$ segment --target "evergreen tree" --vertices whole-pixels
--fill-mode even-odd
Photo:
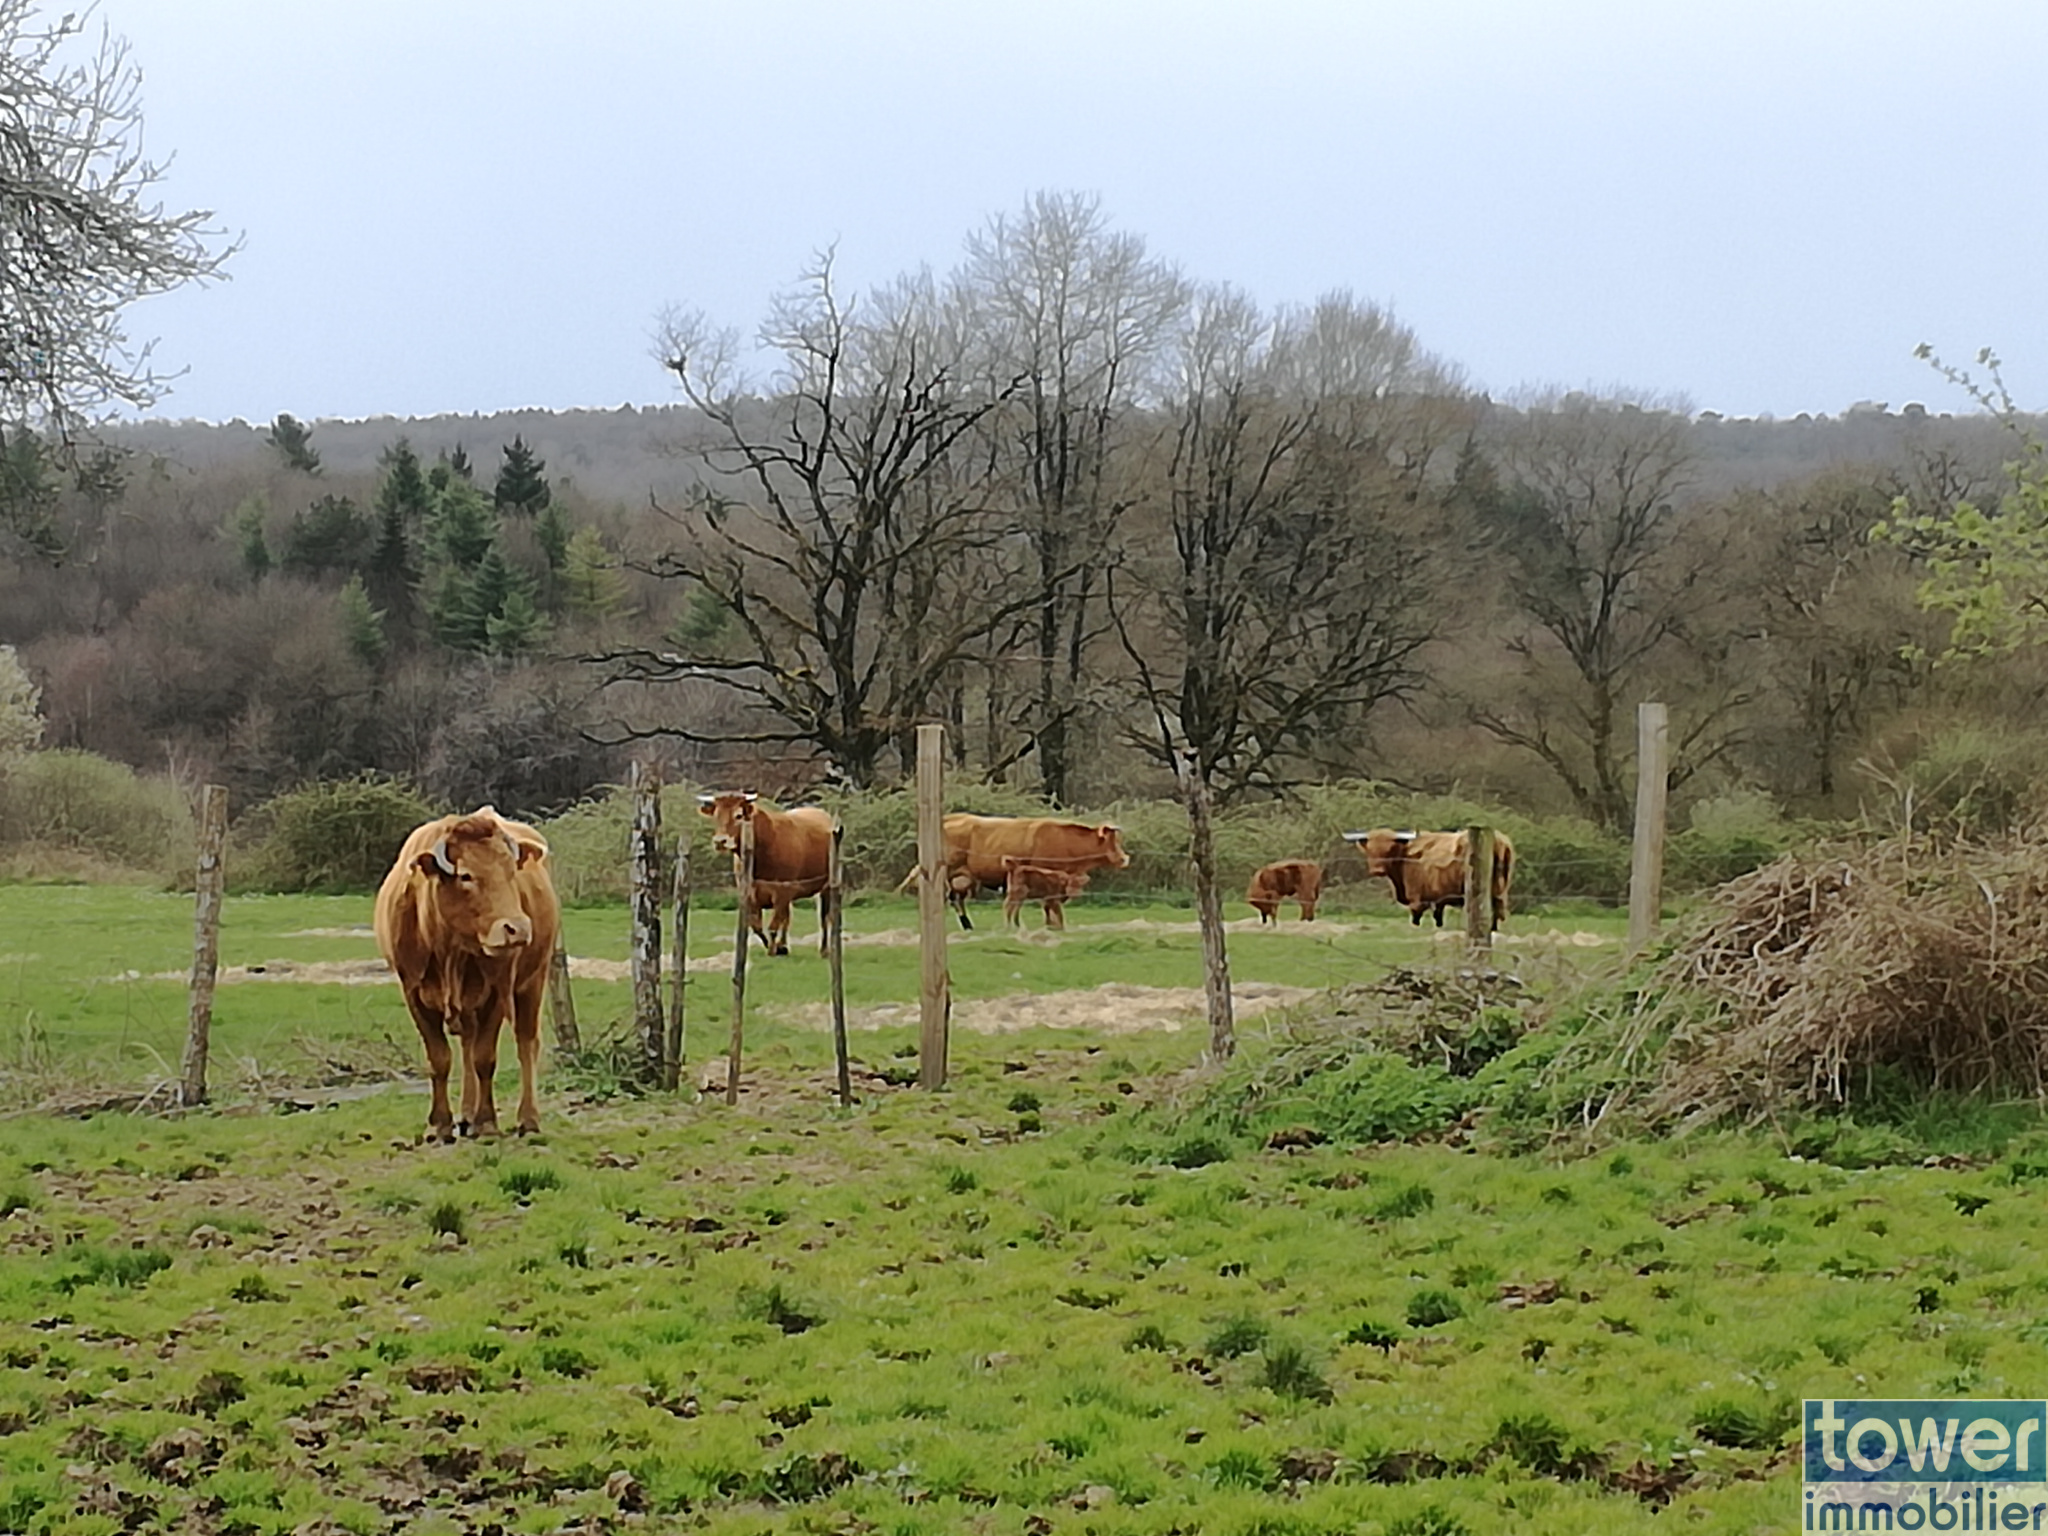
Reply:
[[[564,568],[571,536],[568,520],[559,505],[551,502],[541,512],[534,524],[535,539],[546,561],[550,572],[559,572]]]
[[[368,560],[377,532],[356,504],[347,497],[323,496],[304,511],[294,515],[287,529],[280,564],[289,573],[308,577],[360,570]]]
[[[456,650],[480,650],[488,638],[484,620],[476,616],[472,604],[473,577],[457,566],[447,565],[440,569],[428,601],[428,615],[436,637],[442,644]]]
[[[466,572],[474,570],[493,546],[497,530],[497,520],[490,504],[476,488],[467,481],[451,477],[435,499],[433,526],[433,545],[440,558]]]
[[[441,456],[440,463],[446,466],[449,475],[467,482],[473,481],[474,476],[473,467],[463,446],[458,443],[452,451]]]
[[[289,467],[316,476],[321,472],[320,454],[311,445],[312,429],[287,413],[280,413],[265,434],[266,441],[280,454]]]
[[[516,434],[513,443],[505,447],[493,495],[493,504],[500,511],[525,516],[534,515],[551,504],[551,491],[543,473],[545,466],[523,442],[523,436]]]
[[[628,589],[617,563],[597,529],[586,525],[576,530],[566,546],[561,583],[565,608],[578,618],[602,621],[622,613],[627,605]]]
[[[395,510],[410,526],[424,522],[431,512],[432,494],[418,458],[407,439],[401,438],[379,457],[384,473],[374,505],[381,517]]]
[[[410,603],[412,588],[419,582],[420,574],[413,556],[413,539],[408,532],[403,506],[393,501],[380,514],[375,542],[369,559],[368,570],[374,598],[392,612],[403,613]]]
[[[267,545],[264,528],[265,509],[261,499],[251,497],[243,502],[235,514],[234,529],[238,538],[241,558],[245,571],[253,582],[260,582],[273,566],[272,557]]]
[[[544,636],[547,626],[534,601],[528,584],[515,574],[515,581],[501,603],[498,612],[486,620],[487,649],[496,654],[508,656],[521,654],[532,649]]]
[[[26,427],[0,428],[0,530],[11,532],[39,556],[54,563],[62,558],[66,550],[54,520],[59,493],[50,452],[39,435]]]
[[[385,613],[373,605],[361,575],[352,575],[339,593],[338,606],[344,636],[351,652],[368,667],[375,669],[388,649],[389,643],[383,627]]]

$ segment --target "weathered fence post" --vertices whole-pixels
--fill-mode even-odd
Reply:
[[[1496,849],[1493,828],[1474,825],[1466,829],[1468,846],[1465,882],[1465,906],[1466,934],[1469,949],[1476,952],[1490,950],[1495,919],[1494,904],[1494,869]]]
[[[1630,888],[1628,946],[1633,951],[1646,946],[1660,925],[1669,765],[1668,710],[1662,702],[1645,702],[1638,705],[1638,768]]]
[[[571,987],[570,960],[564,932],[558,927],[553,955],[551,959],[548,991],[557,1053],[572,1054],[580,1051],[580,1034]]]
[[[1234,1013],[1208,791],[1192,752],[1183,752],[1179,764],[1186,792],[1191,836],[1191,862],[1204,965],[1205,998],[1210,1031],[1209,1053],[1213,1060],[1228,1060],[1234,1053]]]
[[[660,970],[662,953],[659,896],[661,774],[657,766],[636,761],[630,767],[629,786],[634,800],[631,839],[631,943],[629,959],[636,1035],[639,1045],[641,1080],[652,1085],[662,1079],[664,1036]]]
[[[681,1067],[685,1058],[685,996],[688,924],[691,889],[690,849],[688,833],[678,836],[675,852],[672,891],[673,922],[672,926],[668,1030],[663,1062],[662,1085],[672,1091],[679,1087]]]
[[[218,965],[218,937],[224,889],[223,851],[227,814],[227,788],[209,784],[204,788],[198,831],[198,852],[195,891],[195,941],[189,993],[188,1034],[183,1057],[179,1098],[182,1105],[194,1106],[205,1102],[211,1018]]]
[[[943,834],[944,797],[943,780],[944,727],[935,723],[917,726],[916,824],[918,861],[921,970],[920,1003],[919,1086],[929,1091],[944,1087],[947,1081],[950,1010],[950,983],[945,922],[948,873]]]
[[[732,972],[732,1009],[725,1093],[725,1103],[736,1106],[739,1090],[742,1062],[746,977],[750,940],[749,909],[752,897],[755,856],[752,808],[747,806],[738,819],[739,853],[735,865],[735,882],[738,895],[737,916]]]
[[[843,969],[843,865],[842,860],[843,826],[835,816],[830,847],[826,893],[825,917],[838,1097],[842,1107],[850,1107],[852,1102]]]

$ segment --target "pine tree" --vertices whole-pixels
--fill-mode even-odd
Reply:
[[[36,554],[53,563],[62,559],[66,549],[55,523],[58,490],[50,452],[37,432],[23,427],[0,427],[0,530],[10,531]]]
[[[265,434],[266,441],[281,455],[289,467],[317,477],[321,471],[320,455],[311,445],[312,429],[287,413],[280,413]]]
[[[473,577],[457,566],[447,565],[440,569],[428,602],[428,613],[436,638],[443,644],[456,650],[480,650],[487,641],[486,621],[475,614],[472,601]]]
[[[367,563],[377,532],[356,504],[347,497],[323,496],[301,513],[295,514],[287,528],[280,563],[285,572],[305,576],[359,570]]]
[[[513,443],[505,447],[493,495],[493,504],[500,511],[531,517],[550,505],[552,493],[543,473],[545,466],[523,442],[523,436],[516,434]]]
[[[338,599],[338,609],[345,639],[351,652],[368,667],[375,669],[388,649],[389,643],[383,627],[385,613],[373,605],[361,575],[352,575],[341,590]]]
[[[272,569],[273,560],[264,535],[265,508],[260,498],[251,497],[243,502],[236,512],[233,526],[238,539],[243,566],[252,583],[259,582]]]
[[[515,579],[513,586],[506,594],[497,613],[485,621],[488,649],[494,653],[507,656],[517,655],[532,649],[544,636],[547,626],[534,601],[529,586],[521,579]]]
[[[600,533],[589,525],[577,529],[568,542],[565,553],[562,583],[564,602],[568,611],[578,618],[601,621],[623,613],[628,601],[627,585]]]
[[[402,437],[380,455],[380,464],[385,471],[373,505],[381,517],[396,510],[409,526],[422,523],[431,513],[432,496],[418,457],[407,439]]]
[[[551,502],[541,512],[534,524],[535,539],[551,572],[560,572],[565,564],[571,533],[568,521],[560,506]]]
[[[433,524],[433,543],[439,557],[465,571],[474,570],[493,546],[497,530],[497,518],[490,505],[476,488],[464,480],[451,478],[436,497]]]
[[[368,573],[374,599],[389,612],[404,615],[410,607],[412,590],[421,577],[413,555],[413,539],[407,530],[405,512],[400,504],[393,502],[380,513],[376,538],[368,563]]]

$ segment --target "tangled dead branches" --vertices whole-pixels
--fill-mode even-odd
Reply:
[[[1609,1101],[1666,1124],[1760,1118],[1783,1109],[1845,1105],[1860,1097],[1878,1076],[1932,1090],[2015,1093],[2039,1098],[2048,1083],[2048,830],[1992,842],[1937,845],[1921,837],[1793,855],[1725,886],[1633,996],[1618,1045],[1627,1087]]]

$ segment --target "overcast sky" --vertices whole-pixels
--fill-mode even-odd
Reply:
[[[695,306],[748,332],[817,248],[835,243],[842,282],[857,288],[921,265],[952,266],[965,233],[1041,190],[1098,194],[1107,217],[1196,278],[1229,280],[1268,304],[1305,302],[1336,288],[1382,303],[1481,387],[1629,385],[1734,415],[1836,412],[1865,399],[1966,410],[1967,402],[1910,354],[1924,340],[1960,362],[1994,346],[2023,406],[2048,404],[2048,214],[2040,101],[2048,41],[2042,0],[866,0],[102,0],[98,17],[133,44],[152,154],[174,156],[165,201],[209,209],[246,240],[226,282],[138,305],[131,329],[183,375],[157,415],[257,420],[664,403],[674,398],[648,339],[664,304]]]

